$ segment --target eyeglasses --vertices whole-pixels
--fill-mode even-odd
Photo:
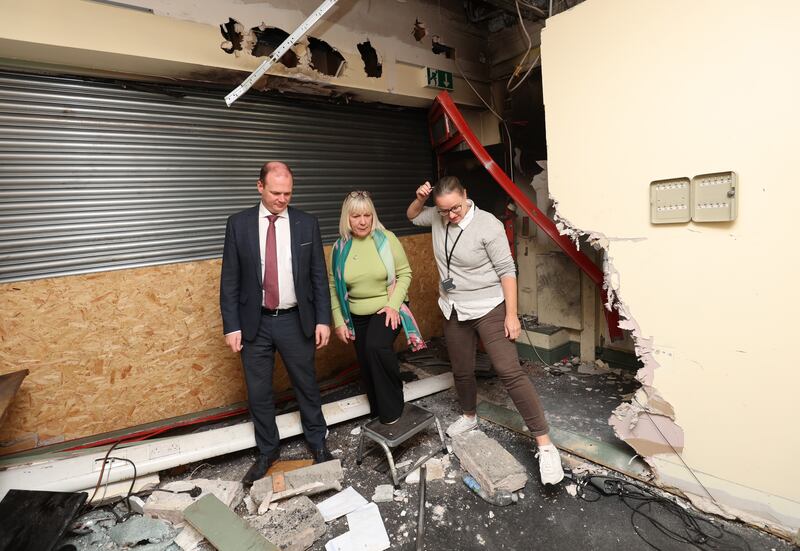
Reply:
[[[448,209],[437,209],[437,211],[441,216],[446,217],[451,213],[458,215],[463,207],[463,203],[462,203]]]
[[[362,197],[365,198],[370,198],[371,196],[369,192],[367,191],[352,191],[348,193],[347,197],[354,198]]]

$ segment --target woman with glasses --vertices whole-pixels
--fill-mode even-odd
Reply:
[[[521,332],[517,311],[517,289],[516,270],[503,224],[491,214],[481,210],[467,198],[466,191],[456,176],[445,176],[433,187],[427,182],[417,189],[415,199],[407,209],[407,216],[415,225],[431,226],[434,254],[441,279],[439,305],[445,318],[444,330],[462,415],[446,430],[451,437],[478,427],[476,412],[477,388],[474,372],[477,338],[481,340],[499,377],[537,442],[540,473],[543,484],[557,484],[564,476],[558,451],[548,436],[549,428],[537,393],[526,372],[521,368],[515,343]],[[433,195],[436,207],[425,207],[429,195]]]
[[[346,196],[342,206],[339,229],[340,236],[333,247],[329,277],[335,335],[345,343],[354,342],[356,352],[372,413],[384,424],[391,424],[399,419],[403,411],[404,401],[397,357],[393,348],[393,344],[402,327],[412,349],[417,350],[425,347],[414,318],[405,303],[412,276],[412,271],[403,248],[397,237],[380,223],[369,193],[365,191],[353,191]]]

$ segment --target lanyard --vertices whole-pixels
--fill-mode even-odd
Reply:
[[[455,240],[453,246],[448,254],[447,248],[449,233],[450,222],[449,221],[446,228],[445,247],[445,253],[447,269],[447,277],[450,278],[450,265],[453,254],[456,246],[460,238],[464,232],[463,227]]]

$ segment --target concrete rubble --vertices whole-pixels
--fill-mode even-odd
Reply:
[[[391,502],[394,498],[394,489],[393,485],[389,484],[384,484],[376,486],[374,493],[372,497],[372,501],[376,503]]]
[[[246,517],[248,523],[283,551],[303,551],[309,547],[326,532],[327,528],[325,521],[314,503],[307,496],[297,496],[280,503],[276,509],[263,515]]]
[[[340,491],[342,487],[341,482],[344,476],[340,460],[335,458],[334,460],[298,469],[282,474],[282,489],[274,488],[274,482],[276,477],[268,476],[256,481],[250,489],[250,497],[259,508],[259,513],[264,513],[271,502],[299,495],[313,495],[330,490]]]
[[[108,530],[111,539],[118,545],[124,547],[134,547],[142,542],[153,543],[160,543],[166,541],[172,541],[175,535],[175,531],[171,524],[162,520],[143,516],[135,516],[123,523],[115,525]]]
[[[481,431],[475,430],[459,435],[452,439],[454,453],[460,461],[463,468],[468,471],[490,495],[500,490],[517,491],[526,485],[528,478],[525,468],[505,449],[495,440],[489,437]]]
[[[162,489],[174,492],[188,491],[195,487],[200,488],[201,492],[198,496],[193,497],[186,493],[153,492],[144,505],[144,512],[147,516],[159,518],[178,524],[183,522],[183,512],[188,506],[209,493],[214,495],[227,506],[233,509],[240,503],[244,495],[244,490],[241,482],[233,481],[202,479],[194,479],[183,481],[177,481],[165,485]]]

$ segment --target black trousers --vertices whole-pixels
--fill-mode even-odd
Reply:
[[[272,387],[275,351],[280,353],[287,370],[299,407],[303,431],[307,442],[312,449],[320,449],[324,444],[327,427],[321,408],[321,396],[316,380],[314,359],[315,353],[315,340],[304,336],[297,311],[278,316],[262,315],[258,332],[253,341],[244,341],[241,356],[246,381],[249,407],[254,424],[256,444],[261,454],[270,455],[279,448],[280,438],[275,419],[275,407]]]
[[[394,421],[402,414],[404,403],[402,383],[399,372],[399,363],[393,348],[393,344],[402,327],[395,329],[386,326],[385,314],[375,314],[364,316],[351,314],[355,332],[355,348],[372,414],[378,416],[382,423]]]

